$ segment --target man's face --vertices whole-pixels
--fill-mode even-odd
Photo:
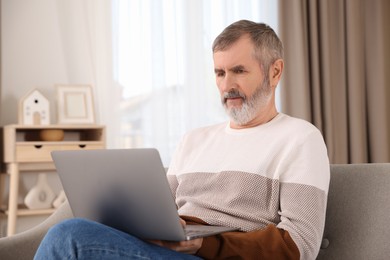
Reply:
[[[216,78],[216,82],[221,95],[221,100],[224,107],[234,124],[241,126],[249,124],[258,117],[263,109],[267,106],[272,95],[272,89],[269,83],[268,75],[264,75],[259,63],[254,56],[254,47],[249,37],[242,37],[228,49],[223,51],[218,51],[214,53],[214,67]]]

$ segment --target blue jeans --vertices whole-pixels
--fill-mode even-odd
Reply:
[[[83,219],[74,218],[60,223],[50,229],[40,245],[34,259],[103,259],[159,259],[185,259],[192,260],[201,259],[195,256],[181,253],[162,247],[148,243],[128,234],[101,224]]]

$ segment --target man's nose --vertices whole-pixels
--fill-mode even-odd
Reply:
[[[222,81],[221,80],[220,89],[223,92],[229,92],[231,89],[236,88],[237,88],[236,81],[235,83],[234,76],[233,78],[230,74],[226,74]]]

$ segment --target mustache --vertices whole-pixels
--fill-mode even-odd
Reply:
[[[243,98],[241,99],[246,100],[246,96],[238,90],[236,89],[232,89],[227,92],[224,92],[222,97],[222,101],[224,105],[225,104],[227,99],[232,98]]]

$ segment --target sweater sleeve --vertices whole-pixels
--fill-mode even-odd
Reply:
[[[301,259],[315,259],[319,251],[325,223],[327,196],[330,174],[326,148],[318,131],[315,131],[306,137],[304,142],[291,151],[290,158],[286,158],[283,162],[283,175],[280,176],[280,186],[279,190],[280,198],[280,209],[278,213],[281,221],[277,224],[277,228],[286,230],[294,241],[300,251]]]

